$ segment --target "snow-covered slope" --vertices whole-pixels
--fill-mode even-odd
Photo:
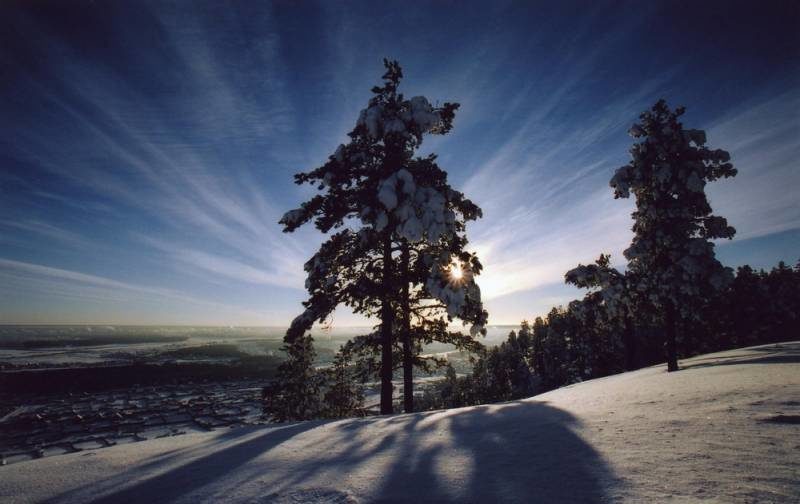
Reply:
[[[800,341],[707,355],[683,361],[681,372],[667,374],[663,365],[575,385],[522,401],[428,413],[326,422],[307,422],[268,428],[243,428],[220,433],[186,435],[0,467],[0,502],[84,502],[95,499],[105,502],[377,502],[617,502],[800,502]]]

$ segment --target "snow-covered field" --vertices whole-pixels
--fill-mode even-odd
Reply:
[[[567,387],[522,401],[428,413],[325,422],[309,422],[166,438],[0,467],[0,502],[185,502],[422,502],[721,502],[800,502],[800,341],[706,355],[682,361],[682,371],[669,374],[659,366]]]

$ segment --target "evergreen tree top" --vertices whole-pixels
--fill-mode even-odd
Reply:
[[[310,221],[322,232],[335,231],[305,265],[308,275],[306,287],[311,297],[303,304],[307,310],[293,321],[289,334],[299,335],[315,321],[324,318],[339,304],[345,304],[356,312],[369,316],[375,315],[384,300],[402,281],[384,273],[384,253],[387,242],[392,244],[391,252],[395,253],[405,246],[412,254],[410,276],[401,280],[421,287],[413,296],[435,298],[444,303],[447,317],[473,322],[473,332],[483,332],[487,316],[480,301],[480,292],[471,275],[480,273],[482,266],[474,255],[466,251],[466,222],[481,217],[480,208],[448,184],[446,172],[439,167],[433,154],[423,157],[413,157],[425,134],[445,134],[450,130],[458,104],[448,103],[436,108],[420,95],[407,100],[398,90],[402,77],[402,69],[396,61],[384,60],[383,85],[374,87],[367,107],[361,111],[355,126],[349,134],[350,143],[339,146],[322,166],[295,176],[295,183],[315,185],[319,193],[296,209],[286,213],[280,221],[287,233]],[[447,273],[454,261],[470,272],[469,280],[455,286],[450,284]]]
[[[414,160],[413,155],[422,143],[424,134],[445,134],[451,130],[458,103],[445,103],[440,107],[433,107],[425,97],[417,96],[407,100],[398,90],[402,76],[402,70],[396,61],[383,60],[387,72],[383,75],[384,85],[372,88],[374,95],[369,101],[368,107],[361,111],[355,126],[348,134],[351,142],[339,146],[323,165],[311,171],[295,174],[296,184],[310,184],[325,192],[314,197],[299,208],[286,213],[279,222],[284,226],[284,232],[290,232],[313,218],[317,228],[324,232],[343,225],[347,218],[372,218],[381,230],[391,219],[380,215],[380,206],[392,207],[391,190],[400,189],[410,193],[412,188],[423,187],[443,193],[438,197],[433,193],[421,191],[416,198],[429,207],[440,206],[442,199],[463,205],[467,218],[478,218],[481,210],[447,185],[446,175],[436,164],[434,155]]]
[[[708,182],[735,176],[737,171],[730,162],[729,152],[719,149],[711,150],[706,145],[706,135],[704,131],[695,129],[684,129],[679,117],[686,111],[682,106],[672,111],[662,98],[649,110],[640,115],[640,121],[630,128],[629,134],[640,141],[634,144],[630,150],[632,159],[630,163],[618,169],[610,181],[616,198],[628,198],[633,191],[640,209],[635,216],[638,226],[646,226],[662,219],[669,219],[674,224],[666,231],[707,238],[731,238],[735,231],[724,218],[711,216],[712,211],[704,190]]]
[[[705,299],[712,290],[719,289],[732,279],[732,270],[723,267],[714,256],[712,239],[732,238],[735,232],[724,217],[713,215],[705,191],[706,183],[737,175],[727,151],[707,148],[705,131],[685,128],[679,119],[685,110],[682,106],[672,110],[660,99],[652,108],[640,115],[639,121],[630,128],[629,134],[638,141],[630,148],[631,161],[617,170],[610,181],[616,198],[628,198],[632,192],[636,199],[636,209],[632,215],[634,236],[631,246],[623,253],[629,261],[628,271],[634,275],[635,290],[646,294],[651,305],[656,307],[667,300],[680,307],[686,316],[695,311],[688,298]]]

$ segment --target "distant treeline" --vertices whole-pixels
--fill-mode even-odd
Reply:
[[[459,377],[452,371],[447,372],[447,379],[436,388],[428,391],[420,402],[420,409],[454,407],[517,399],[570,384],[656,364],[664,361],[663,328],[634,319],[631,326],[603,312],[604,305],[595,306],[588,317],[581,301],[574,301],[566,307],[555,307],[546,317],[537,317],[532,324],[524,321],[519,331],[512,331],[505,343],[487,350],[477,361],[470,376]],[[682,320],[678,348],[679,358],[687,358],[699,354],[735,348],[797,339],[800,325],[800,263],[792,268],[781,262],[770,271],[756,271],[748,266],[738,268],[733,282],[713,297],[704,309],[701,317],[693,321]]]

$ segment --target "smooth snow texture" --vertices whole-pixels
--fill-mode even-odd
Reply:
[[[316,502],[339,503],[390,501],[427,502],[719,502],[799,502],[800,494],[800,374],[800,341],[708,355],[682,361],[682,371],[667,374],[663,365],[587,382],[516,402],[427,413],[324,422],[309,422],[167,438],[0,467],[0,502],[83,502],[97,498],[102,502]]]

